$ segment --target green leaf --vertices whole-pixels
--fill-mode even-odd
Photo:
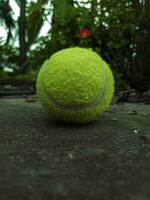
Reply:
[[[54,0],[53,2],[54,6],[54,16],[57,21],[59,21],[63,22],[65,19],[67,12],[67,10],[68,12],[70,7],[72,7],[73,3],[73,2],[69,0],[60,0],[62,1],[58,0]]]
[[[33,4],[30,10],[28,17],[28,42],[29,46],[33,43],[39,32],[42,26],[43,22],[43,11],[44,13],[43,5],[48,1],[44,0],[38,0],[38,2]]]

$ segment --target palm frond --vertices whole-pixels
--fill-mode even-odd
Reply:
[[[12,35],[12,31],[15,27],[15,20],[13,18],[13,12],[11,6],[9,5],[9,1],[1,0],[0,1],[0,20],[2,25],[6,25],[5,26],[8,30],[8,32],[6,42],[8,43],[11,38],[13,37]]]
[[[28,10],[30,11],[28,17],[28,42],[30,46],[34,41],[38,34],[43,24],[43,14],[44,12],[43,5],[49,1],[47,0],[38,0],[37,3],[32,3],[32,5],[30,9]]]

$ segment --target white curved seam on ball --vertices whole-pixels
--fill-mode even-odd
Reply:
[[[74,105],[76,104],[68,105],[62,105],[58,103],[58,102],[54,100],[47,90],[44,84],[44,74],[46,74],[47,66],[48,65],[43,66],[45,67],[42,72],[42,84],[43,90],[46,95],[51,103],[57,108],[62,111],[66,110],[71,111],[79,111],[77,110],[81,111],[87,109],[92,109],[96,107],[101,101],[103,98],[105,92],[106,86],[106,70],[104,65],[104,61],[103,60],[102,69],[103,81],[103,85],[99,94],[96,98],[94,102],[90,104],[86,105]]]

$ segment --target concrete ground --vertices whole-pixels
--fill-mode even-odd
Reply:
[[[136,104],[111,105],[109,110],[103,114],[100,119],[95,122],[81,126],[70,125],[66,125],[62,123],[52,123],[38,102],[28,103],[23,99],[15,98],[4,98],[0,100],[0,200],[94,200],[150,200],[150,105]]]

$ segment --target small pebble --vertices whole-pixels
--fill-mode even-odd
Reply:
[[[137,134],[139,131],[139,129],[134,129],[133,133]]]
[[[68,154],[70,159],[73,159],[73,155],[70,153]]]
[[[115,117],[111,120],[116,121],[117,121],[117,118]]]
[[[28,103],[32,103],[36,101],[35,98],[31,97],[33,96],[27,96],[29,97],[25,97],[25,101]]]

